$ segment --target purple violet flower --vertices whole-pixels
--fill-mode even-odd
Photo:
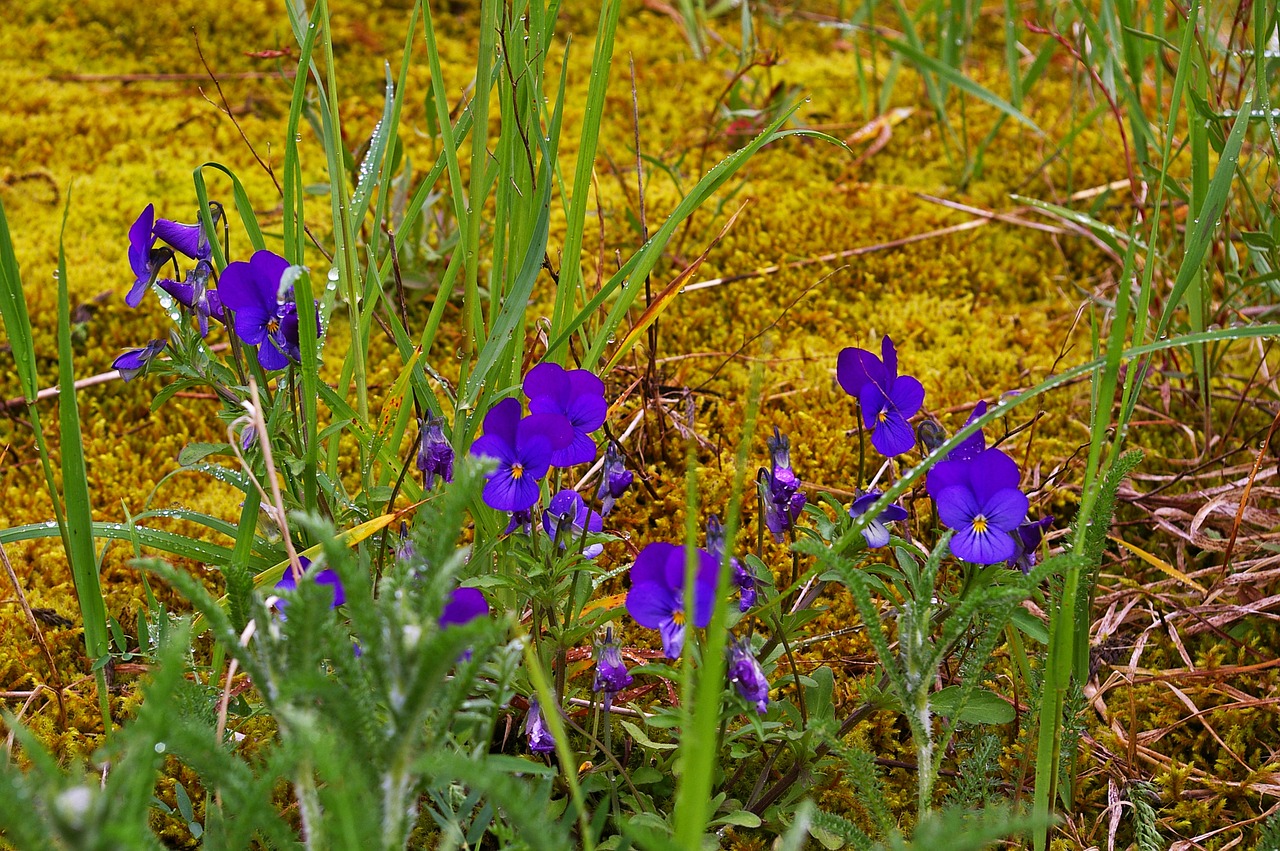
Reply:
[[[770,488],[774,501],[783,504],[789,503],[791,496],[797,492],[799,481],[791,466],[789,438],[781,433],[775,424],[773,436],[766,440],[771,456],[771,475]]]
[[[1015,559],[1017,547],[1013,533],[1023,521],[1029,506],[1028,498],[1018,489],[1019,473],[1015,462],[1002,451],[993,448],[982,451],[969,460],[944,461],[932,467],[927,476],[927,487],[937,506],[939,520],[957,533],[951,540],[951,551],[958,558],[972,563],[987,565]]]
[[[166,248],[154,248],[155,238],[153,233],[154,213],[154,206],[149,203],[131,227],[128,235],[129,241],[128,258],[136,280],[125,298],[127,306],[136,308],[141,302],[149,286],[156,278],[160,268],[173,256],[173,252]]]
[[[555,750],[555,741],[543,717],[537,698],[533,697],[529,701],[529,707],[525,723],[525,728],[529,749],[534,752],[543,753],[549,753]]]
[[[553,496],[543,514],[543,527],[547,534],[564,549],[571,544],[575,546],[582,539],[584,527],[588,533],[600,534],[603,528],[601,516],[594,511],[590,510],[581,496],[575,491],[565,488]],[[585,546],[581,554],[588,559],[594,559],[603,552],[603,544],[593,543]]]
[[[154,236],[165,242],[175,250],[194,260],[207,261],[212,260],[212,249],[209,241],[204,233],[202,224],[198,222],[194,224],[184,224],[165,219],[157,219],[152,229]],[[211,217],[215,227],[223,214],[221,204],[214,202],[210,204]]]
[[[610,439],[606,448],[602,473],[602,480],[596,495],[602,502],[601,515],[607,515],[612,510],[617,499],[629,488],[633,481],[633,473],[626,469],[622,453],[616,442]]]
[[[1045,532],[1052,524],[1054,520],[1053,515],[1047,515],[1039,520],[1025,522],[1018,526],[1014,533],[1015,551],[1015,556],[1009,563],[1010,567],[1018,567],[1024,575],[1029,574],[1038,562],[1038,551]]]
[[[123,381],[128,382],[147,370],[152,359],[158,355],[166,346],[166,341],[162,339],[154,339],[141,348],[127,350],[113,361],[112,367],[118,370]]]
[[[679,658],[684,642],[686,625],[689,621],[684,585],[686,548],[669,543],[651,543],[640,552],[631,570],[631,586],[626,599],[626,608],[638,624],[646,628],[659,630],[666,656],[671,659]],[[694,586],[692,623],[699,628],[705,628],[711,619],[717,582],[718,563],[706,550],[697,549]]]
[[[290,267],[286,259],[267,250],[258,250],[248,262],[239,261],[229,264],[222,274],[218,290],[223,305],[235,312],[234,324],[236,333],[245,344],[259,346],[259,364],[267,371],[282,369],[301,360],[298,311],[291,286],[282,287],[283,278]],[[316,319],[317,335],[321,331],[317,314]]]
[[[327,586],[331,589],[332,593],[330,608],[337,608],[345,603],[345,592],[338,574],[331,568],[325,568],[314,572],[310,571],[311,559],[300,555],[299,560],[304,572],[304,578],[309,576],[316,584]],[[286,566],[284,574],[274,587],[278,591],[292,592],[296,590],[297,583],[292,566]],[[276,602],[276,609],[283,614],[288,603],[282,598]]]
[[[443,629],[451,625],[460,625],[468,623],[477,618],[485,616],[489,613],[489,607],[482,593],[477,589],[469,587],[460,587],[454,590],[449,601],[444,607],[439,620],[439,626]]]
[[[728,669],[728,677],[739,693],[747,702],[754,703],[758,713],[762,714],[766,712],[769,699],[769,684],[759,663],[753,654],[748,638],[731,642]]]
[[[443,432],[444,417],[429,415],[425,422],[419,419],[420,443],[417,458],[417,468],[427,476],[427,490],[434,487],[437,474],[445,483],[452,482],[453,476],[454,451]]]
[[[781,542],[786,531],[792,528],[801,514],[807,499],[803,493],[798,492],[799,480],[791,467],[789,439],[775,425],[773,436],[766,440],[771,456],[771,471],[764,473],[765,481],[759,483],[764,506],[765,522],[776,542]]]
[[[603,425],[609,408],[604,397],[604,383],[588,370],[566,370],[554,363],[543,363],[534,367],[525,377],[522,389],[528,398],[530,414],[557,414],[568,419],[573,428],[572,440],[568,445],[555,448],[550,464],[557,467],[568,467],[594,460],[596,453],[596,445],[589,435]]]
[[[914,446],[914,435],[907,421],[922,407],[925,393],[922,384],[913,376],[898,376],[896,349],[887,334],[882,341],[882,359],[861,348],[845,348],[838,355],[837,378],[844,391],[860,401],[865,427],[872,429],[872,444],[883,456],[892,457],[906,452]]]
[[[633,678],[628,671],[622,658],[619,644],[614,638],[612,627],[607,627],[605,640],[597,646],[597,660],[596,673],[592,690],[603,692],[606,711],[616,693],[631,685]]]
[[[554,451],[569,444],[573,436],[572,426],[565,417],[555,414],[533,414],[521,419],[521,405],[518,399],[508,398],[497,403],[486,415],[484,421],[484,435],[472,443],[471,454],[495,458],[499,466],[488,474],[482,497],[489,506],[500,511],[527,511],[536,503],[540,495],[539,481],[548,471]]]
[[[963,441],[946,456],[946,461],[964,461],[971,460],[986,449],[986,444],[984,432],[980,429]],[[978,402],[965,422],[965,427],[987,413],[988,406],[985,400]]]
[[[869,521],[861,532],[866,540],[868,548],[873,549],[885,546],[889,543],[890,534],[886,524],[906,519],[909,514],[900,506],[892,502],[877,516]],[[849,509],[849,517],[856,518],[862,516],[883,495],[878,491],[869,491],[855,499]]]
[[[733,580],[740,593],[739,606],[741,612],[745,612],[755,605],[757,598],[756,578],[749,568],[744,566],[740,560],[731,555],[728,560],[733,572]],[[724,528],[717,515],[713,514],[708,517],[706,531],[706,549],[719,564],[723,559],[726,545]]]

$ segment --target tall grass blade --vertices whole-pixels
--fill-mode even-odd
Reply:
[[[88,474],[85,461],[74,375],[69,296],[64,245],[66,224],[72,195],[69,190],[59,242],[58,265],[58,317],[60,446],[66,531],[64,541],[83,622],[85,647],[89,658],[93,662],[104,729],[110,729],[111,719],[105,671],[100,662],[109,656],[109,641],[106,611],[95,554]]]
[[[599,22],[573,184],[573,192],[568,211],[566,238],[562,253],[563,257],[552,320],[551,336],[554,341],[549,347],[547,360],[561,363],[565,353],[564,348],[568,335],[581,326],[581,322],[569,320],[581,278],[581,249],[585,231],[584,224],[588,201],[593,191],[591,178],[604,108],[606,91],[613,54],[614,40],[621,4],[620,0],[604,0]]]

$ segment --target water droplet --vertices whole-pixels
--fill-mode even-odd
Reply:
[[[162,742],[157,742],[154,746],[154,751],[158,754],[163,754],[167,750],[167,746],[165,742],[161,741]]]
[[[326,277],[328,281],[336,283],[340,277],[340,273],[338,268],[334,265],[328,272]]]

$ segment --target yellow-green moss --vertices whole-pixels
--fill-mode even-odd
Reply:
[[[202,80],[68,80],[59,74],[199,73],[192,26],[244,131],[265,158],[279,166],[290,84],[281,78],[233,76],[276,68],[246,53],[294,43],[277,4],[254,0],[147,5],[110,0],[66,4],[37,0],[0,23],[8,57],[1,60],[0,187],[23,271],[45,386],[55,375],[53,266],[65,194],[72,192],[66,247],[72,300],[92,307],[76,350],[78,375],[104,372],[119,349],[164,333],[164,317],[151,301],[135,312],[121,303],[130,279],[124,250],[127,226],[148,201],[168,216],[188,218],[194,205],[190,171],[206,159],[226,163],[242,178],[268,232],[280,230],[279,198],[227,119],[200,95],[217,96]],[[1071,322],[1084,292],[1110,263],[1084,241],[994,222],[963,233],[689,292],[662,318],[658,352],[663,384],[694,391],[697,431],[711,442],[697,451],[703,508],[724,513],[752,368],[762,363],[764,395],[753,456],[764,464],[763,436],[775,423],[791,436],[797,473],[813,486],[849,489],[857,463],[853,402],[833,383],[835,355],[845,345],[868,346],[886,332],[897,340],[903,370],[919,376],[928,393],[926,410],[954,429],[975,400],[1031,386],[1048,375],[1063,349],[1074,363],[1088,343]],[[1038,171],[1054,144],[1008,121],[985,157],[986,170],[960,192],[957,172],[915,79],[903,73],[892,103],[914,109],[883,148],[856,167],[839,148],[793,138],[772,145],[743,170],[734,200],[700,213],[654,280],[661,286],[712,241],[730,209],[752,202],[698,273],[701,278],[736,275],[779,263],[881,244],[965,222],[967,216],[920,198],[922,192],[1002,210],[1011,191],[1053,198],[1124,176],[1113,125],[1103,121],[1079,134],[1068,156]],[[706,140],[706,121],[736,64],[724,55],[692,62],[673,21],[629,2],[614,55],[635,58],[644,152],[667,163],[680,178],[649,168],[646,199],[650,227],[673,208],[701,173],[731,149],[723,133]],[[218,402],[184,397],[151,414],[154,380],[94,387],[80,396],[96,519],[122,519],[121,502],[136,514],[188,442],[221,439]],[[833,32],[792,17],[760,28],[761,41],[781,51],[777,67],[750,72],[764,92],[776,84],[801,87],[811,101],[800,111],[845,135],[868,119],[856,99],[856,56]],[[399,63],[407,3],[334,4],[345,135],[355,144],[370,132],[381,111],[383,60]],[[619,62],[601,135],[596,202],[605,224],[605,276],[616,249],[628,253],[640,243],[626,215],[635,208],[630,94]],[[667,428],[667,443],[635,442],[658,500],[637,488],[610,518],[626,541],[608,550],[618,560],[644,542],[683,534],[683,446]],[[1156,746],[1209,774],[1243,775],[1226,753],[1161,685],[1113,690],[1107,701],[1124,730],[1174,729]],[[1041,423],[1007,444],[1039,482],[1083,440],[1088,394],[1078,386],[1040,400]],[[27,426],[13,419],[1,424],[0,526],[43,521],[52,516]],[[101,730],[90,686],[66,690],[62,706],[39,699],[25,717],[43,741],[69,759],[87,756]],[[47,539],[7,548],[31,603],[77,619],[74,594],[59,546]],[[1223,823],[1223,805],[1247,810],[1257,802],[1226,789],[1212,802],[1185,795],[1193,776],[1177,762],[1167,768],[1129,767],[1158,779],[1170,828],[1195,833]],[[53,677],[17,606],[0,608],[0,689],[28,689]],[[562,24],[575,35],[562,155],[570,175],[595,23],[584,4],[566,4]],[[1232,709],[1212,717],[1231,749],[1255,766],[1270,758],[1261,744],[1279,739],[1274,712]],[[449,8],[436,14],[449,91],[459,93],[469,81],[475,10]],[[234,518],[238,495],[205,479],[184,473],[164,482],[150,506],[180,506]],[[1052,64],[1026,103],[1032,117],[1051,132],[1072,122],[1078,78]],[[129,546],[109,545],[102,570],[109,611],[120,616],[139,607],[141,592]],[[410,75],[403,138],[419,169],[434,151],[425,134],[426,62],[417,60]],[[873,753],[910,760],[905,729],[891,713],[878,713],[856,734]],[[79,630],[45,628],[64,686],[87,671]],[[1205,636],[1190,646],[1198,665],[1248,664],[1249,657]],[[868,659],[865,639],[843,636],[814,649],[827,659]],[[371,384],[389,388],[399,368],[386,341],[376,340]],[[885,772],[893,803],[910,811],[915,777],[896,768]],[[987,106],[966,104],[970,145],[984,137],[997,116]],[[446,329],[430,356],[444,375],[456,374],[454,331]],[[582,264],[585,282],[597,281],[597,225],[593,214]],[[818,631],[848,621],[849,601],[833,593]],[[302,148],[308,183],[323,180],[323,158],[309,137]],[[609,383],[619,391],[648,355],[643,344]],[[1095,812],[1104,807],[1105,785],[1084,779],[1081,794]],[[0,356],[0,397],[18,395],[13,365]],[[823,806],[849,810],[848,791],[837,784],[822,791]],[[563,242],[564,208],[553,206],[551,256]],[[988,62],[966,68],[979,82],[1000,89]],[[837,682],[841,699],[855,701],[857,668]],[[1153,643],[1144,664],[1181,664]],[[1247,643],[1274,654],[1277,635],[1257,633]],[[1013,429],[1035,414],[1025,407],[992,430]],[[1143,440],[1180,455],[1171,431]],[[533,313],[549,313],[551,294],[545,280]],[[749,506],[743,541],[755,541],[757,523]],[[717,372],[723,360],[762,330],[765,334]],[[186,827],[166,824],[166,841],[181,843]],[[310,207],[321,233],[328,205]],[[226,197],[229,187],[211,175],[211,192]],[[1040,496],[1046,506],[1064,497],[1051,488]],[[981,42],[976,49],[994,57],[999,46]],[[1104,728],[1099,741],[1123,754]],[[743,830],[742,849],[760,845]],[[814,289],[784,314],[793,297]]]

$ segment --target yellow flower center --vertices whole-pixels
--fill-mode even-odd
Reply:
[[[511,472],[512,478],[518,480],[522,478],[524,474],[524,466],[520,463],[514,463],[511,468]]]
[[[273,335],[279,331],[280,323],[277,318],[273,318],[268,321],[267,326],[268,331]]]
[[[877,422],[882,423],[886,422],[888,417],[887,410],[881,410],[877,415]]]
[[[982,515],[978,515],[973,519],[972,524],[973,529],[976,534],[981,535],[985,534],[987,532],[989,524],[988,520]]]
[[[677,610],[672,615],[672,621],[675,625],[680,626],[684,625],[685,619],[685,613],[681,610]]]

